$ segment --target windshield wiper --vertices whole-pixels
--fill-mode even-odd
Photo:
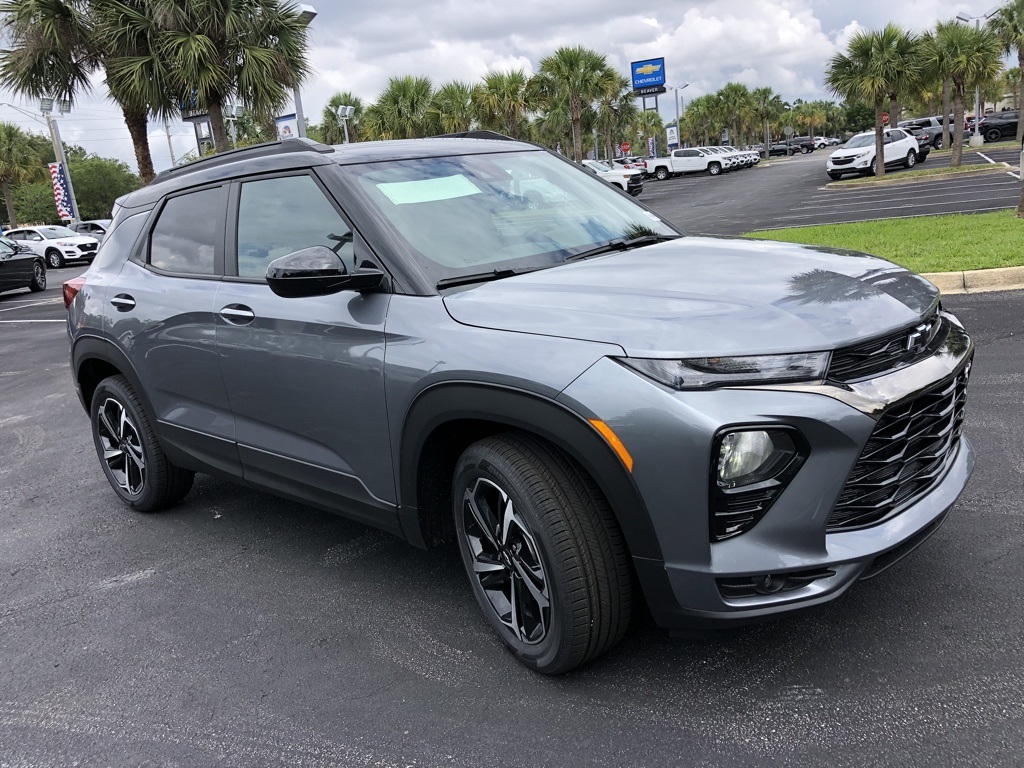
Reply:
[[[571,255],[566,258],[566,262],[576,261],[615,251],[627,250],[631,248],[654,243],[677,239],[681,235],[650,234],[627,238],[617,238],[594,248]]]
[[[435,284],[438,289],[462,285],[498,280],[514,276],[525,274],[547,268],[554,265],[543,265],[545,266],[517,269],[505,268],[484,272],[462,275],[441,279]]]

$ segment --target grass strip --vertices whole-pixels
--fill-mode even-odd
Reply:
[[[867,176],[838,180],[827,183],[825,187],[834,188],[856,186],[871,186],[909,182],[919,179],[933,179],[937,177],[952,176],[975,173],[989,173],[995,171],[1005,173],[1009,169],[1001,163],[993,164],[960,166],[953,168],[948,167],[907,170],[902,170],[894,174],[890,170],[881,178]]]
[[[1024,219],[1016,218],[1016,210],[974,214],[955,214],[771,230],[747,233],[744,237],[849,249],[881,256],[916,272],[942,272],[1024,265]]]

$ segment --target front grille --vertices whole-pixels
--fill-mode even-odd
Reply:
[[[92,252],[97,250],[97,243],[86,243],[84,244],[79,244],[78,247],[81,251],[86,252]]]
[[[838,158],[833,160],[832,163],[833,166],[839,166],[853,164],[854,160],[853,156],[848,158]]]
[[[890,408],[880,418],[848,479],[828,520],[828,531],[835,532],[854,529],[877,524],[899,513],[925,495],[944,475],[956,453],[962,431],[970,362],[961,373],[909,401]]]
[[[921,323],[835,351],[832,356],[827,377],[833,381],[850,383],[893,371],[911,364],[931,354],[947,321],[933,314]]]

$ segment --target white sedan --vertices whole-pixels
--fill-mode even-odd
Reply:
[[[875,144],[875,131],[868,131],[854,136],[841,147],[830,155],[826,164],[826,172],[831,179],[838,179],[849,172],[864,175],[874,175],[876,171]],[[917,162],[919,148],[917,139],[911,133],[895,128],[885,130],[883,134],[884,142],[884,163],[886,167],[901,165],[911,169]]]
[[[64,226],[39,226],[13,229],[3,234],[11,239],[29,248],[38,255],[43,256],[49,268],[61,268],[69,261],[89,261],[95,256],[99,242],[95,237],[81,235]]]
[[[641,193],[643,188],[643,172],[637,169],[618,167],[614,169],[602,162],[585,158],[583,162],[584,168],[635,197]]]

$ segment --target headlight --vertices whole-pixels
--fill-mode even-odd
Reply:
[[[762,383],[809,382],[823,380],[827,369],[830,353],[825,352],[772,355],[725,357],[711,357],[677,360],[633,358],[618,358],[621,363],[663,384],[679,390],[706,389],[715,387]]]
[[[69,247],[73,247],[77,245],[77,244],[69,242],[63,241],[56,241],[56,244],[60,246]]]

